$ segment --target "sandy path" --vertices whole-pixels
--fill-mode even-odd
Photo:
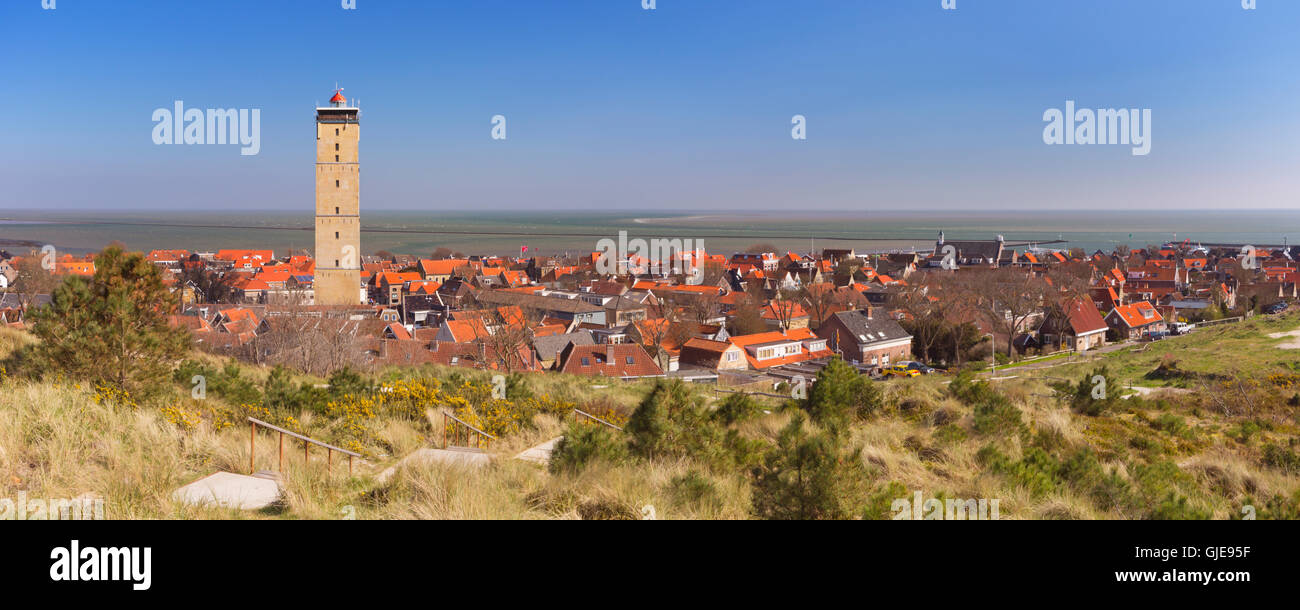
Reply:
[[[1270,333],[1269,338],[1279,339],[1289,337],[1293,339],[1276,345],[1279,349],[1300,349],[1300,329],[1289,331],[1290,332]]]

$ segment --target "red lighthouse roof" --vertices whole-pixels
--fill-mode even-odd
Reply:
[[[330,100],[331,103],[346,103],[346,99],[341,93],[342,89],[338,89],[335,94]]]

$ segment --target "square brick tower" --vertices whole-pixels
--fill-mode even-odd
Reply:
[[[349,104],[339,89],[330,101],[331,106],[316,108],[316,139],[317,143],[316,182],[314,296],[317,305],[356,305],[361,303],[360,267],[359,186],[359,109]]]

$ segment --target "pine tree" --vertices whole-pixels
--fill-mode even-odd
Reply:
[[[859,451],[849,451],[844,448],[843,435],[806,428],[803,414],[796,413],[786,427],[779,433],[776,446],[770,448],[759,466],[754,469],[753,511],[759,518],[800,520],[817,519],[850,519],[863,515],[869,484]]]
[[[816,381],[809,390],[804,406],[815,423],[837,431],[844,431],[852,421],[865,418],[879,408],[883,401],[880,391],[871,380],[861,375],[856,368],[846,363],[838,357],[833,357],[818,374]]]
[[[115,386],[137,396],[147,396],[164,387],[174,365],[191,346],[187,330],[170,327],[167,316],[175,306],[157,268],[138,254],[127,255],[118,247],[108,247],[96,257],[94,277],[69,276],[53,292],[51,305],[35,311],[33,332],[40,340],[33,350],[34,362],[43,374],[60,373],[72,377]]]

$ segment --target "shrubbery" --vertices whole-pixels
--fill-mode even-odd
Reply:
[[[759,465],[754,468],[753,508],[756,516],[767,519],[845,519],[863,516],[866,509],[865,503],[868,477],[858,452],[844,449],[841,435],[809,428],[801,414],[795,414],[788,425],[780,433],[775,446],[769,448]]]
[[[818,373],[816,381],[808,390],[807,398],[801,404],[814,422],[833,431],[844,431],[850,423],[865,419],[880,409],[883,402],[882,394],[873,381],[860,374],[858,370],[838,357],[833,357],[825,367]]]

